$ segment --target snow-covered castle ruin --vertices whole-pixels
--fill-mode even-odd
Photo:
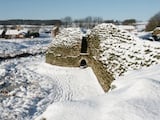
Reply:
[[[160,48],[157,44],[146,41],[139,40],[138,38],[124,30],[121,29],[112,24],[100,24],[91,30],[91,33],[86,37],[82,37],[83,35],[80,28],[66,28],[62,29],[58,35],[54,38],[52,44],[48,50],[46,56],[46,62],[52,64],[62,66],[78,67],[79,66],[84,67],[88,66],[92,68],[99,82],[105,91],[109,90],[111,82],[113,81],[115,77],[119,76],[128,71],[128,70],[139,69],[144,66],[149,66],[155,64],[160,63]]]

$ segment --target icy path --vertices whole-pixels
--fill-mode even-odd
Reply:
[[[31,120],[35,118],[43,112],[47,107],[49,105],[54,102],[73,100],[80,100],[85,99],[89,97],[99,95],[104,93],[95,76],[91,68],[84,69],[76,68],[67,68],[55,66],[50,65],[45,63],[44,56],[38,56],[34,57],[29,57],[17,59],[8,60],[0,63],[0,113],[1,111],[0,119],[6,120],[10,119],[27,120]]]

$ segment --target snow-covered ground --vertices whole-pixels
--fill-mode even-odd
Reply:
[[[143,64],[149,65],[158,64],[159,62],[160,45],[156,42],[147,42],[137,39],[137,37],[122,30],[118,31],[113,25],[107,27],[103,24],[92,30],[91,34],[95,33],[100,36],[101,44],[101,53],[99,58],[104,64],[109,65],[108,70],[119,76],[121,72],[125,72],[123,76],[117,78],[112,84],[112,88],[108,93],[104,93],[95,76],[91,68],[84,69],[53,66],[45,63],[45,55],[40,53],[44,53],[51,44],[59,45],[59,43],[54,41],[48,36],[41,36],[40,38],[30,39],[18,39],[12,40],[0,39],[0,58],[13,57],[18,55],[27,53],[32,54],[39,54],[39,55],[17,58],[2,60],[0,62],[0,119],[5,120],[31,120],[35,119],[40,120],[62,120],[118,120],[159,120],[160,104],[159,106],[160,97],[159,93],[160,89],[160,66],[158,65],[140,70]],[[72,41],[77,42],[81,39],[82,35],[79,28],[70,28],[66,29],[70,33],[65,32],[59,36],[56,37],[57,41],[69,41],[62,44],[72,44]],[[128,70],[139,69],[139,71],[127,72]],[[114,60],[108,60],[112,58],[114,58]],[[121,71],[117,68],[122,68]],[[110,63],[106,62],[110,61]]]
[[[13,57],[18,56],[16,55],[26,54],[24,53],[33,54],[44,53],[47,49],[49,44],[50,44],[52,40],[49,35],[45,34],[41,34],[41,37],[39,38],[29,39],[31,38],[21,39],[4,39],[0,38],[0,58]]]
[[[153,67],[137,71],[135,71],[128,73],[116,80],[112,83],[113,89],[109,92],[100,96],[91,97],[91,98],[84,100],[74,101],[64,102],[54,103],[48,107],[46,111],[40,116],[35,120],[159,120],[160,118],[160,103],[159,105],[160,99],[160,66],[158,65]]]
[[[44,53],[40,55],[32,56],[10,59],[0,61],[0,113],[1,111],[0,119],[5,120],[31,120],[35,118],[43,112],[47,107],[49,105],[54,102],[68,101],[77,100],[82,100],[92,96],[96,96],[105,93],[101,87],[98,82],[98,81],[91,68],[84,69],[76,68],[71,68],[61,67],[50,65],[45,62],[45,58]],[[0,50],[1,52],[7,48],[10,55],[12,54],[12,47],[14,51],[14,55],[17,55],[18,50],[22,50],[18,47],[25,44],[26,47],[22,49],[28,53],[39,53],[39,49],[43,49],[46,50],[48,46],[49,46],[51,42],[51,38],[47,37],[48,38],[40,38],[29,40],[23,40],[19,39],[15,40],[4,40],[0,41],[0,45],[2,46]],[[5,41],[6,46],[3,45]],[[27,46],[29,42],[31,45]],[[5,58],[5,55],[1,56]]]
[[[159,57],[160,49],[160,43],[156,42],[152,42],[146,41],[140,39],[134,35],[124,30],[119,29],[115,26],[111,24],[102,24],[97,26],[92,30],[91,34],[99,37],[100,41],[100,55],[96,57],[106,65],[108,70],[114,74],[117,79],[111,84],[111,89],[108,93],[88,98],[84,100],[79,100],[60,102],[54,103],[48,107],[46,111],[40,116],[35,120],[107,120],[159,120],[160,116],[159,114],[160,110],[160,104],[159,106],[160,96],[159,94],[160,90],[160,65],[158,65],[160,62],[160,55]],[[146,67],[155,65],[154,67],[146,68]],[[133,72],[127,72],[132,70],[138,70]],[[64,36],[63,35],[58,37],[60,38]],[[65,39],[62,40],[66,41]]]
[[[44,56],[34,56],[25,58],[18,59],[14,59],[2,62],[0,66],[0,80],[1,78],[0,85],[0,110],[1,114],[0,119],[7,120],[13,119],[28,120],[32,119],[41,113],[45,110],[47,106],[54,102],[66,101],[71,100],[78,100],[83,99],[88,97],[102,94],[104,92],[98,82],[96,77],[93,72],[91,68],[84,69],[76,68],[69,68],[54,66],[47,64],[44,60]]]

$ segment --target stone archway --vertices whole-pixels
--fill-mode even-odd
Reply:
[[[87,63],[85,59],[82,59],[80,62],[80,68],[86,68],[87,67]]]

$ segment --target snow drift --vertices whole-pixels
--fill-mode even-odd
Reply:
[[[160,66],[158,65],[156,66],[141,70],[128,73],[125,74],[125,76],[121,77],[113,82],[112,85],[114,89],[113,89],[109,92],[100,96],[92,97],[89,99],[77,101],[54,103],[48,107],[46,111],[40,116],[35,120],[43,120],[41,119],[50,120],[159,120],[160,116],[159,111],[160,113],[160,103],[159,105],[160,97]]]

